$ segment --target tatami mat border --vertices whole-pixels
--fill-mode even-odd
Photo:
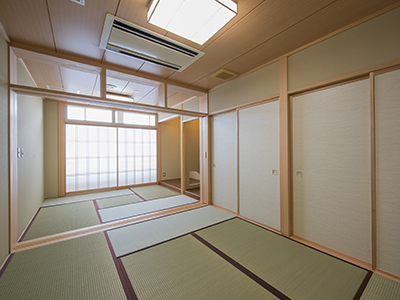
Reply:
[[[215,253],[228,262],[243,273],[263,287],[271,293],[278,298],[282,300],[290,300],[290,298],[269,284],[261,278],[239,263],[204,239],[195,233],[191,233],[192,236]]]

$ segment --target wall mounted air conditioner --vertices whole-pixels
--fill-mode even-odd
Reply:
[[[107,13],[99,47],[103,49],[130,56],[174,70],[179,72],[183,70],[205,54],[200,51],[153,32],[147,29],[134,24],[110,14]]]

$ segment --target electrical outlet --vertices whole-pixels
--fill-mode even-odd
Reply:
[[[166,177],[166,172],[163,172],[162,176],[165,177]]]

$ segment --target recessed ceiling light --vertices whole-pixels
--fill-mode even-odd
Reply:
[[[147,15],[148,22],[199,44],[203,44],[216,33],[237,14],[237,3],[231,0],[153,0]]]

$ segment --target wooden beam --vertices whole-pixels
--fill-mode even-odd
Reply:
[[[56,101],[87,105],[94,105],[102,107],[129,110],[142,111],[151,113],[157,113],[159,112],[198,117],[206,116],[206,114],[192,111],[181,110],[137,103],[129,103],[122,101],[110,100],[106,98],[64,92],[44,89],[26,86],[11,84],[10,86],[11,90],[18,94],[28,95],[42,97],[55,100]]]
[[[281,220],[281,226],[280,230],[283,235],[290,237],[293,231],[292,224],[293,219],[292,212],[292,190],[291,151],[291,142],[290,99],[288,95],[288,86],[287,57],[280,60],[280,107],[279,111],[280,121],[280,178]]]

